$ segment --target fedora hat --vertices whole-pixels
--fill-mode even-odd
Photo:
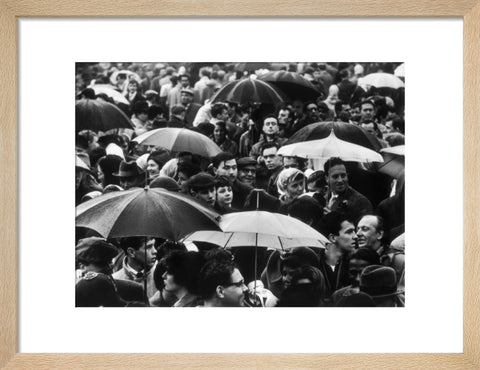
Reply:
[[[365,267],[360,276],[360,291],[368,294],[373,298],[381,298],[403,293],[397,289],[397,282],[395,270],[391,267],[378,265],[372,265]]]
[[[118,177],[122,178],[135,177],[144,174],[144,170],[143,172],[138,166],[135,161],[128,162],[122,161],[120,164],[118,172],[112,175]]]

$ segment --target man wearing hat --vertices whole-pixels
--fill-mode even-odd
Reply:
[[[112,259],[118,255],[118,250],[111,244],[107,242],[104,238],[96,237],[90,237],[79,240],[76,249],[76,261],[79,268],[76,272],[77,276],[77,282],[92,272],[106,275],[111,277],[113,264]],[[120,280],[116,280],[111,278],[116,290],[122,299],[128,301],[143,301],[144,290],[141,284],[136,283],[132,281]]]
[[[187,183],[188,191],[191,196],[196,199],[210,207],[213,208],[215,204],[215,181],[214,177],[204,172],[200,172],[189,179]]]
[[[122,161],[120,164],[118,172],[112,175],[119,178],[120,185],[126,190],[131,188],[138,187],[144,187],[146,180],[146,176],[145,172],[140,169],[135,161],[128,162]]]
[[[174,105],[171,109],[171,112],[170,119],[167,124],[168,127],[185,128],[185,122],[186,110],[184,106],[180,104],[176,104],[178,105]]]
[[[127,303],[120,296],[112,280],[109,276],[103,274],[90,271],[83,276],[76,284],[75,289],[75,307],[125,307]]]
[[[404,291],[398,290],[397,287],[397,280],[395,270],[391,267],[376,265],[372,265],[365,268],[360,276],[360,291],[370,295],[373,299],[377,307],[404,307]]]
[[[185,112],[185,116],[184,120],[186,128],[192,128],[194,120],[201,106],[201,105],[193,102],[194,98],[194,91],[190,88],[182,88],[181,91],[180,98],[181,104],[185,107],[186,111]]]
[[[245,184],[250,186],[255,187],[256,177],[256,169],[257,161],[251,157],[244,157],[237,160],[238,173],[237,177],[239,181]]]

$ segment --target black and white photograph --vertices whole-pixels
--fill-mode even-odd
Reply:
[[[76,62],[75,71],[75,307],[88,307],[406,307],[405,268],[405,63],[401,61],[271,62],[150,62]]]

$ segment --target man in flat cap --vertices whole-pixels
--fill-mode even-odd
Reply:
[[[184,106],[180,104],[176,104],[178,105],[174,105],[171,109],[171,112],[170,119],[167,124],[168,127],[185,128],[185,122],[186,110]]]
[[[201,105],[193,102],[194,98],[194,93],[193,89],[186,87],[188,88],[182,88],[180,96],[181,103],[185,108],[185,116],[184,120],[186,128],[193,128],[193,122],[201,106]]]
[[[213,208],[215,204],[215,181],[214,177],[204,172],[200,172],[189,179],[187,183],[188,191],[191,196],[196,199],[208,206]]]
[[[237,177],[239,181],[250,186],[255,187],[256,177],[256,171],[257,161],[251,157],[244,157],[237,160],[238,173]]]

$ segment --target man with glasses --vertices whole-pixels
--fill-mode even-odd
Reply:
[[[247,290],[243,277],[239,270],[232,261],[211,259],[202,267],[199,279],[199,288],[203,299],[205,307],[245,307],[245,294]]]
[[[256,169],[257,161],[250,157],[244,157],[237,160],[238,170],[238,174],[237,176],[239,181],[253,187],[255,186],[256,178]]]

